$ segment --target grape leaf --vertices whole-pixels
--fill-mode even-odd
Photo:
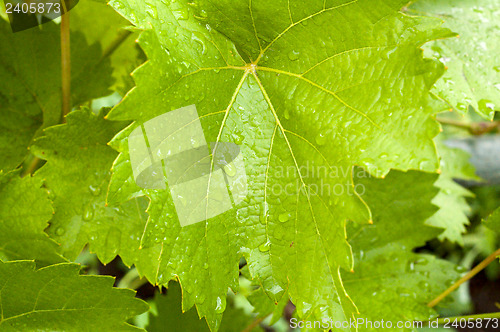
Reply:
[[[474,196],[471,192],[454,181],[454,179],[475,180],[479,179],[474,172],[474,168],[469,162],[470,157],[468,153],[462,150],[448,147],[443,142],[438,142],[438,148],[441,159],[441,174],[435,185],[440,189],[439,194],[434,198],[433,203],[439,207],[439,210],[431,217],[426,221],[427,225],[443,228],[444,232],[438,236],[441,241],[446,239],[454,243],[463,244],[462,234],[466,231],[465,227],[470,223],[467,214],[470,213],[470,208],[465,198]]]
[[[33,330],[70,331],[96,330],[115,331],[136,331],[140,330],[124,322],[129,318],[146,311],[148,305],[141,300],[134,298],[133,290],[112,288],[114,279],[110,277],[94,276],[79,276],[80,265],[66,263],[53,265],[37,270],[33,262],[28,261],[0,262],[0,282],[2,293],[1,301],[2,315],[0,319],[0,330],[5,331]]]
[[[46,164],[35,173],[35,178],[42,180],[52,193],[55,211],[48,233],[61,244],[62,254],[71,259],[75,259],[85,244],[90,243],[90,249],[98,254],[99,259],[105,263],[111,261],[120,251],[124,259],[129,261],[139,246],[140,231],[144,226],[145,203],[140,200],[134,200],[120,206],[105,207],[105,199],[111,165],[117,153],[105,144],[123,127],[124,123],[104,121],[105,109],[96,115],[85,108],[67,114],[67,124],[50,127],[45,130],[45,135],[36,140],[32,148],[33,153],[43,159],[47,160]],[[138,234],[133,234],[136,229],[140,230]]]
[[[74,111],[67,115],[67,123],[45,129],[45,135],[36,140],[32,148],[33,153],[43,159],[48,160],[46,164],[35,173],[35,178],[43,180],[46,187],[51,191],[55,213],[47,231],[53,239],[61,243],[61,251],[65,257],[74,260],[88,242],[91,251],[96,253],[101,262],[108,263],[119,254],[124,263],[128,266],[135,265],[142,276],[146,276],[152,282],[157,279],[158,272],[157,259],[161,251],[161,246],[139,250],[140,241],[146,222],[145,210],[147,205],[146,199],[140,197],[124,203],[106,206],[105,200],[112,162],[118,153],[106,145],[109,140],[124,124],[104,120],[105,110],[96,115],[85,108]]]
[[[73,260],[86,243],[90,243],[90,250],[97,253],[100,260],[106,263],[112,260],[118,253],[127,265],[137,264],[140,271],[145,271],[149,280],[156,280],[156,267],[150,267],[158,255],[160,248],[146,248],[139,251],[139,240],[145,225],[144,212],[145,208],[143,200],[139,199],[118,206],[106,207],[104,200],[112,160],[118,154],[105,144],[120,128],[120,124],[104,120],[104,111],[97,116],[85,109],[71,112],[67,117],[67,124],[47,128],[44,136],[35,141],[32,151],[48,161],[35,175],[36,179],[43,178],[53,197],[56,213],[48,232],[62,244],[64,254]],[[83,206],[93,209],[89,210],[73,208]],[[197,319],[200,324],[206,327],[206,323]],[[176,292],[175,287],[171,287],[172,293]],[[97,172],[99,178],[93,178]]]
[[[273,300],[278,301],[286,289],[300,312],[326,304],[348,318],[357,311],[344,291],[339,274],[340,267],[352,269],[351,249],[345,240],[345,219],[367,223],[370,217],[362,199],[355,194],[331,195],[308,190],[323,185],[352,189],[352,165],[360,165],[377,175],[385,175],[390,168],[436,170],[438,163],[432,137],[438,134],[438,127],[431,117],[434,103],[427,92],[444,69],[437,61],[423,59],[419,47],[428,40],[452,36],[449,30],[440,28],[440,20],[407,16],[398,12],[403,1],[315,1],[304,3],[295,2],[233,1],[196,1],[189,6],[186,1],[173,2],[121,0],[110,3],[137,27],[147,30],[141,34],[140,43],[150,60],[133,73],[138,86],[107,116],[114,120],[135,120],[134,124],[115,137],[112,144],[121,154],[114,163],[108,198],[110,204],[146,194],[150,199],[149,218],[141,243],[143,247],[162,245],[154,283],[164,284],[177,275],[184,290],[184,310],[196,303],[201,316],[207,316],[210,327],[216,329],[223,310],[228,286],[237,290],[237,264],[241,254],[246,257],[252,276],[259,278],[266,292]],[[249,195],[239,207],[206,222],[180,229],[169,191],[144,191],[134,183],[128,152],[127,136],[142,123],[166,112],[195,103],[207,142],[233,142],[239,144],[245,161]],[[316,178],[302,173],[301,168],[337,169],[337,176]],[[290,183],[299,185],[290,195],[274,194],[272,187],[283,188]],[[295,170],[295,174],[281,173],[282,169]]]
[[[497,0],[484,0],[479,2],[474,0],[420,0],[410,7],[410,12],[436,16],[445,20],[445,26],[458,33],[460,38],[454,39],[434,41],[425,46],[426,54],[440,59],[448,68],[445,74],[436,84],[435,92],[462,114],[467,111],[469,105],[473,106],[482,117],[492,119],[495,111],[500,110],[500,64],[497,56],[500,52],[499,22],[500,6]]]
[[[149,323],[146,328],[148,332],[165,331],[166,327],[172,331],[181,332],[209,332],[210,330],[205,320],[200,320],[194,308],[184,313],[181,309],[182,299],[182,295],[180,287],[178,283],[170,282],[168,288],[167,294],[163,295],[156,293],[154,299],[156,310],[156,315],[150,312],[149,319]],[[242,330],[253,322],[252,317],[246,315],[243,311],[232,306],[227,306],[222,319],[219,331],[224,332],[229,332],[237,330]],[[263,330],[258,326],[248,331],[254,332]]]
[[[43,127],[54,125],[60,122],[61,116],[61,94],[60,35],[59,28],[55,23],[50,22],[43,25],[43,29],[33,28],[13,34],[7,22],[0,19],[0,75],[2,79],[0,83],[0,155],[0,169],[9,170],[19,165],[27,154],[27,148],[34,136],[39,134]],[[101,50],[98,44],[87,45],[84,36],[79,32],[75,31],[71,33],[72,92],[72,105],[77,105],[90,99],[99,97],[109,94],[108,87],[112,84],[111,71],[108,58],[100,62]]]
[[[35,259],[39,265],[46,265],[65,261],[58,253],[58,244],[50,239],[44,231],[53,215],[53,209],[46,190],[41,188],[41,181],[30,177],[20,178],[18,170],[7,173],[0,172],[0,258],[4,260],[23,259]]]
[[[246,300],[250,303],[253,308],[253,311],[259,319],[269,316],[271,316],[269,323],[269,325],[274,325],[279,319],[283,317],[283,312],[289,301],[289,296],[285,293],[279,302],[276,302],[271,299],[260,284],[258,279],[253,279],[253,281],[247,265],[240,269],[240,277],[239,281],[240,287],[240,292],[237,294],[244,296]]]
[[[398,321],[404,322],[430,319],[436,316],[436,312],[425,304],[445,290],[450,282],[458,279],[459,273],[454,268],[454,264],[427,254],[416,254],[411,251],[439,234],[439,229],[425,225],[425,220],[437,210],[430,202],[437,193],[437,188],[428,190],[437,179],[436,175],[412,171],[407,173],[399,172],[391,172],[384,180],[371,178],[357,179],[358,183],[363,184],[366,189],[365,197],[373,212],[374,225],[352,227],[349,232],[349,240],[353,247],[357,264],[353,273],[343,273],[345,287],[357,305],[363,319],[373,321],[391,321],[395,328]],[[376,329],[359,326],[359,331],[370,331]],[[411,331],[411,328],[402,328],[398,331]]]
[[[284,294],[280,301],[276,303],[271,300],[261,286],[250,293],[247,298],[250,303],[254,308],[254,311],[257,315],[257,317],[266,317],[271,314],[271,319],[269,323],[271,325],[275,324],[283,315],[284,308],[288,303],[288,294]]]

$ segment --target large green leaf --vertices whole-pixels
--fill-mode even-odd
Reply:
[[[2,293],[0,304],[2,311],[0,319],[0,330],[5,331],[137,331],[140,330],[126,323],[127,319],[147,310],[147,304],[140,300],[135,298],[133,290],[112,288],[114,279],[110,277],[96,276],[79,276],[80,265],[76,264],[58,264],[36,270],[34,262],[26,261],[5,262],[0,261],[0,286]]]
[[[90,243],[90,250],[98,253],[98,257],[105,263],[110,262],[120,251],[127,261],[127,253],[134,254],[139,246],[139,234],[134,234],[134,230],[144,227],[143,215],[146,208],[141,200],[128,202],[122,206],[105,207],[106,190],[108,185],[111,165],[117,153],[105,144],[124,124],[104,120],[104,110],[96,115],[86,109],[70,112],[67,118],[67,123],[45,129],[45,135],[36,140],[32,148],[33,153],[48,162],[36,172],[35,177],[44,181],[45,186],[52,192],[55,211],[48,233],[61,244],[62,253],[70,259],[75,259],[85,244]]]
[[[237,288],[237,264],[241,255],[246,256],[252,276],[259,279],[268,295],[277,302],[286,288],[301,314],[326,305],[339,317],[352,317],[356,310],[341,284],[340,268],[352,269],[351,250],[345,239],[345,224],[347,219],[368,223],[369,212],[361,198],[352,192],[352,165],[360,165],[377,175],[384,175],[392,168],[434,171],[438,166],[433,138],[438,132],[438,126],[430,117],[433,111],[428,91],[444,69],[437,61],[423,59],[419,47],[428,40],[452,35],[436,19],[405,16],[398,12],[404,1],[251,1],[196,1],[190,5],[183,0],[173,2],[121,0],[110,2],[117,10],[139,28],[145,29],[139,40],[150,60],[134,73],[137,86],[108,116],[115,120],[135,120],[134,124],[115,137],[111,145],[121,152],[115,163],[108,199],[111,204],[146,194],[150,199],[149,218],[141,243],[143,247],[162,247],[159,256],[150,268],[156,267],[155,283],[165,284],[177,274],[184,291],[184,309],[197,303],[200,315],[206,316],[212,329],[218,325],[224,306],[227,287]],[[129,159],[127,136],[139,125],[161,114],[191,104],[196,105],[207,142],[233,142],[241,145],[248,182],[248,196],[238,207],[208,221],[183,228],[179,226],[169,191],[144,191],[135,184]],[[316,191],[324,187],[344,189],[344,194],[336,195]],[[311,176],[312,169],[338,172],[332,176]],[[273,192],[273,188],[285,188],[289,183],[293,186],[287,195]]]
[[[374,225],[355,227],[349,230],[349,240],[353,247],[357,264],[353,273],[343,273],[344,285],[358,307],[362,318],[373,322],[382,320],[391,322],[395,328],[398,321],[407,322],[430,319],[436,315],[435,311],[425,305],[431,300],[445,290],[449,284],[458,278],[459,274],[452,264],[428,254],[416,254],[411,251],[415,248],[423,245],[439,233],[439,229],[425,225],[425,220],[437,210],[430,202],[437,193],[437,188],[430,189],[438,176],[419,172],[391,172],[385,180],[369,178],[357,179],[366,189],[365,199],[372,209],[374,217]],[[358,330],[363,331],[378,330],[360,325]],[[413,329],[405,327],[393,330],[409,331]]]
[[[27,148],[37,131],[41,132],[41,126],[45,127],[59,123],[61,119],[61,66],[60,31],[59,26],[52,22],[43,25],[43,29],[38,27],[15,33],[12,32],[7,22],[0,19],[0,169],[9,170],[19,165],[28,153]],[[77,105],[88,100],[109,94],[109,87],[112,83],[111,72],[108,59],[101,60],[101,46],[95,43],[89,46],[81,32],[75,31],[71,33],[72,95],[72,104]]]
[[[145,198],[139,198],[120,204],[106,207],[105,198],[109,180],[111,164],[117,153],[105,144],[124,125],[104,120],[104,109],[98,114],[94,114],[87,109],[74,111],[67,116],[67,123],[46,129],[44,136],[35,141],[32,149],[35,154],[48,161],[45,165],[35,173],[35,178],[42,179],[51,192],[55,211],[51,224],[47,231],[53,239],[61,243],[61,251],[69,259],[75,259],[88,242],[91,251],[96,253],[99,259],[104,263],[109,263],[118,253],[128,266],[135,264],[141,273],[154,283],[158,276],[157,259],[161,250],[161,246],[139,250],[140,241],[146,222],[145,211],[147,203]]]
[[[145,211],[147,203],[145,198],[139,198],[120,204],[106,206],[105,200],[112,162],[117,153],[105,144],[124,125],[104,120],[104,109],[98,114],[94,114],[87,109],[70,112],[67,118],[67,123],[45,129],[45,135],[36,140],[32,148],[33,152],[41,158],[47,160],[46,164],[35,173],[35,178],[42,180],[51,193],[55,212],[47,232],[60,243],[62,253],[70,259],[74,260],[88,242],[91,251],[97,253],[98,258],[104,263],[109,263],[118,253],[128,266],[135,264],[141,273],[154,282],[158,276],[157,259],[161,250],[161,246],[139,250],[140,241],[146,222]]]
[[[495,111],[500,110],[500,64],[498,57],[500,50],[499,22],[500,8],[499,2],[495,0],[420,0],[411,6],[411,12],[437,16],[446,21],[444,26],[459,34],[459,38],[431,42],[425,46],[426,52],[430,55],[440,59],[448,68],[444,76],[436,84],[435,91],[454,108],[464,114],[471,104],[483,117],[491,119]]]
[[[18,172],[14,171],[6,174],[0,171],[0,259],[6,260],[17,259],[34,259],[41,265],[45,265],[65,261],[58,253],[58,246],[44,231],[53,215],[53,210],[47,191],[41,188],[41,181],[30,177],[20,178]]]

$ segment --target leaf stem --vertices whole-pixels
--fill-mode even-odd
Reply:
[[[119,288],[127,288],[136,290],[146,283],[147,283],[147,278],[143,277],[141,278],[136,268],[133,268],[127,272],[122,278],[119,282],[117,286]]]
[[[500,130],[500,121],[482,122],[474,122],[472,123],[464,122],[452,119],[442,118],[435,119],[442,124],[450,125],[453,126],[466,129],[473,135],[480,135],[488,133],[495,130],[495,129]]]
[[[469,280],[485,268],[499,256],[500,256],[500,249],[498,249],[470,271],[445,291],[433,300],[426,305],[431,308],[435,306],[448,295],[458,288],[462,284]]]
[[[254,320],[250,325],[245,328],[242,332],[250,332],[262,322],[268,315],[261,317]]]
[[[109,44],[103,52],[101,58],[98,63],[100,63],[105,59],[112,55],[121,45],[132,33],[132,32],[127,30],[123,30],[118,33],[118,34],[114,40]]]
[[[63,15],[61,15],[60,33],[61,51],[61,108],[62,112],[60,120],[61,124],[65,122],[65,117],[71,110],[71,70],[70,47],[70,15],[66,8],[64,0],[62,3],[63,9]],[[22,172],[21,176],[24,177],[32,173],[37,169],[41,159],[35,156],[34,157],[26,169]]]
[[[70,47],[70,12],[65,10],[63,15],[61,17],[61,23],[60,27],[61,31],[61,60],[62,94],[62,122],[65,122],[65,117],[71,110],[71,70]]]

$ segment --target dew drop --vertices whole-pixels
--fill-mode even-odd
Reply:
[[[125,8],[124,4],[120,1],[114,1],[113,3],[113,7],[118,11],[120,11],[124,9],[125,9]]]
[[[242,144],[244,140],[244,136],[240,133],[236,133],[234,134],[233,135],[233,140],[235,144],[240,145]]]
[[[226,300],[225,298],[217,297],[216,303],[217,303],[215,310],[216,313],[221,313],[225,311],[226,305]]]
[[[233,177],[236,175],[237,171],[235,166],[232,162],[227,164],[223,167],[224,172],[228,175],[228,176]]]
[[[146,4],[146,12],[151,18],[156,19],[157,19],[158,15],[157,14],[157,10],[155,6],[151,4],[147,3]]]
[[[174,17],[178,20],[187,20],[189,17],[189,13],[187,8],[185,8],[183,7],[173,11]]]
[[[196,295],[196,303],[200,304],[204,303],[204,302],[206,298],[206,297],[202,291],[200,294]]]
[[[47,192],[48,192],[48,196],[51,201],[54,201],[56,197],[56,195],[54,191],[55,190],[48,189]]]
[[[177,197],[181,202],[183,206],[187,206],[187,200],[184,196],[178,195]]]
[[[283,291],[283,288],[278,285],[274,285],[269,291],[271,293],[275,295],[276,295]]]
[[[430,284],[428,282],[424,281],[420,281],[418,285],[419,287],[420,288],[426,291],[429,291],[430,289]]]
[[[325,144],[326,142],[326,135],[324,133],[320,133],[316,136],[315,140],[318,145],[320,145],[320,146]]]
[[[389,155],[387,153],[383,153],[379,155],[378,159],[387,159]]]
[[[467,105],[463,103],[458,103],[457,105],[457,109],[461,111],[466,111],[467,109]]]
[[[264,202],[264,206],[261,213],[259,217],[259,220],[261,224],[265,225],[268,217],[269,215],[269,208],[267,202]]]
[[[106,247],[107,248],[115,255],[117,254],[120,248],[121,240],[121,232],[118,228],[112,227],[111,227],[108,232],[105,243]]]
[[[208,17],[208,13],[204,10],[203,9],[199,11],[199,15],[201,18],[206,19]]]
[[[284,114],[285,119],[288,120],[290,119],[290,114],[288,110],[289,109],[285,109]]]
[[[489,114],[491,112],[495,109],[495,106],[493,102],[489,100],[485,99],[481,99],[478,103],[478,106],[479,110],[485,114]]]
[[[419,169],[422,170],[429,170],[427,169],[432,168],[431,165],[432,167],[432,162],[428,160],[424,160],[419,163]]]
[[[101,190],[100,186],[97,185],[93,186],[95,185],[90,185],[89,188],[90,193],[95,196],[99,196],[101,192]]]
[[[283,213],[279,215],[279,221],[283,223],[288,221],[290,218],[290,214],[288,213]]]
[[[194,34],[193,34],[191,38],[191,39],[199,45],[201,46],[201,52],[203,55],[206,54],[206,46],[204,41],[200,38]]]
[[[62,227],[58,227],[55,232],[56,232],[56,234],[60,236],[64,234],[65,233],[65,229]]]
[[[84,221],[89,221],[93,219],[94,215],[94,209],[92,205],[90,204],[88,204],[88,205],[84,207],[83,214],[82,218],[83,218]]]
[[[423,257],[421,257],[416,260],[415,261],[416,264],[421,265],[427,265],[428,263],[428,259]]]
[[[259,250],[262,252],[266,252],[269,251],[271,243],[269,240],[268,241],[264,243],[259,246]]]
[[[299,59],[300,53],[296,51],[293,50],[289,52],[288,57],[291,61],[295,61]]]
[[[139,23],[138,19],[137,18],[133,12],[130,12],[129,15],[129,19],[134,25],[138,25]]]

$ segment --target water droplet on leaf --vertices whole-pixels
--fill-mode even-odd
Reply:
[[[266,252],[269,251],[271,243],[269,240],[268,241],[264,243],[259,246],[259,250],[262,252]]]
[[[217,303],[215,310],[216,313],[221,313],[225,311],[226,305],[226,300],[225,298],[217,297],[216,303]]]
[[[100,186],[97,185],[93,186],[95,185],[90,185],[89,188],[90,193],[95,196],[99,196],[101,192],[101,190]]]
[[[233,177],[236,175],[237,171],[235,166],[232,162],[227,164],[223,167],[224,172],[228,175],[228,176]]]
[[[56,232],[56,234],[60,236],[64,234],[65,233],[65,229],[62,227],[58,227],[55,232]]]
[[[82,217],[84,221],[89,221],[93,219],[94,215],[94,209],[92,205],[91,204],[87,204],[89,205],[86,205],[83,211],[83,215]]]
[[[283,223],[288,221],[290,218],[290,214],[288,213],[283,213],[279,215],[279,221]]]
[[[326,135],[323,133],[319,133],[316,137],[315,139],[317,144],[320,145],[320,146],[325,144],[326,142]]]
[[[300,55],[300,53],[296,51],[293,50],[289,52],[288,57],[291,61],[295,61],[299,59]]]

